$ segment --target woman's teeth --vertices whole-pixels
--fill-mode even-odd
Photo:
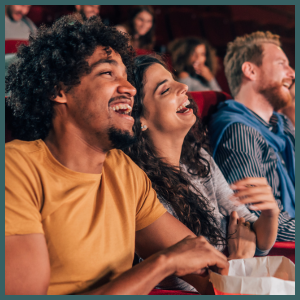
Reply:
[[[190,101],[189,100],[185,101],[178,109],[177,107],[177,112],[180,111],[188,105],[190,104]]]

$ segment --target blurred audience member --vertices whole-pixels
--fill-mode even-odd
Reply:
[[[292,101],[291,105],[288,106],[279,110],[278,112],[282,113],[288,117],[291,121],[295,128],[295,82],[294,82],[290,89],[290,93],[292,97]]]
[[[75,8],[78,13],[80,13],[85,20],[88,19],[93,16],[98,15],[99,15],[100,11],[100,5],[75,5]]]
[[[295,241],[295,130],[289,119],[276,111],[290,105],[292,101],[291,92],[295,78],[295,71],[289,66],[289,62],[285,54],[280,47],[279,36],[268,32],[255,32],[238,38],[228,44],[227,52],[224,60],[225,72],[234,100],[228,100],[219,104],[217,112],[212,115],[209,127],[212,146],[214,150],[213,155],[224,176],[229,183],[233,183],[238,180],[250,177],[262,177],[266,178],[281,211],[279,218],[277,241]],[[261,212],[255,211],[256,215]],[[243,200],[248,204],[247,199]]]
[[[37,29],[34,23],[28,18],[25,16],[30,12],[31,5],[5,5],[5,40],[28,40],[30,33],[35,33]]]
[[[122,25],[115,26],[119,31],[127,33],[131,36],[131,44],[135,49],[139,49],[152,50],[154,45],[155,40],[154,33],[154,12],[151,6],[137,6],[132,10],[130,18],[128,22]]]
[[[172,55],[172,59],[175,72],[178,77],[178,81],[187,85],[190,92],[191,91],[208,91],[206,90],[222,91],[216,80],[215,75],[218,67],[215,52],[206,40],[194,37],[188,37],[190,38],[176,40],[170,44],[169,49]]]

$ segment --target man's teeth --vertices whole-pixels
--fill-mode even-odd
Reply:
[[[127,114],[130,113],[132,111],[132,107],[130,105],[126,104],[120,104],[115,106],[114,106],[111,108],[115,111],[119,111],[120,109],[123,110],[127,110],[123,112]]]
[[[186,106],[190,104],[190,101],[188,100],[186,101],[178,108],[177,107],[177,112],[181,110],[186,107]]]
[[[290,87],[290,84],[286,82],[284,82],[283,85],[284,86],[288,88]]]

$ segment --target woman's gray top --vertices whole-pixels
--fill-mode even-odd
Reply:
[[[235,206],[228,197],[234,193],[230,188],[223,175],[211,156],[203,149],[201,149],[201,156],[207,159],[210,165],[210,174],[205,178],[200,178],[189,174],[185,165],[181,164],[181,170],[188,175],[192,183],[202,194],[205,197],[209,200],[211,206],[215,208],[214,215],[225,237],[227,234],[227,226],[228,218],[232,211],[237,211],[238,215],[251,223],[255,222],[257,220],[257,216],[253,214],[243,205]],[[181,279],[174,276],[170,276],[163,280],[157,287],[161,289],[173,289],[191,291],[196,291],[193,287]],[[168,211],[169,213],[178,218],[172,206],[166,201],[158,195],[160,201]],[[262,251],[257,248],[256,251],[256,255],[267,255],[270,250]],[[217,246],[216,248],[221,251],[225,248],[221,246]]]

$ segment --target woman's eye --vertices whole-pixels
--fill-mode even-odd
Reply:
[[[169,92],[169,88],[167,89],[161,93],[161,95],[165,94],[168,90]]]

